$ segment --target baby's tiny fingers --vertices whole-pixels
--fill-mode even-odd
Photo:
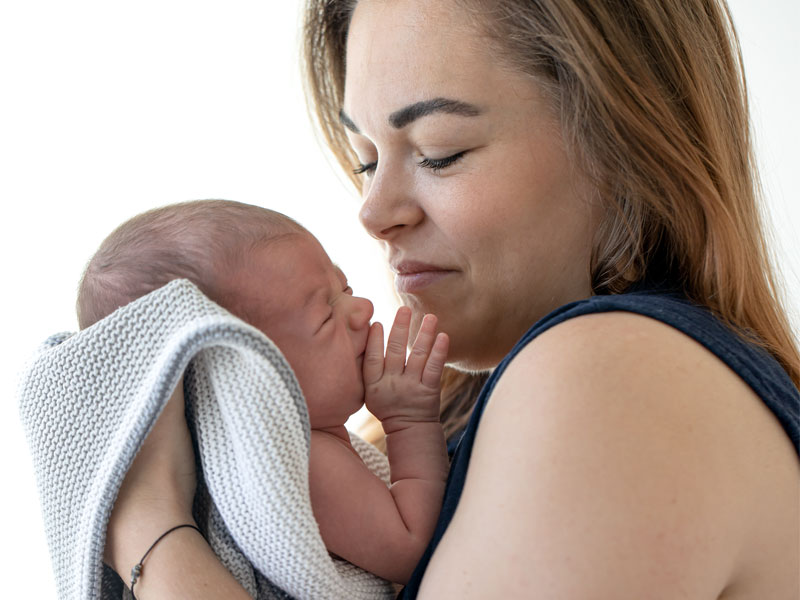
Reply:
[[[383,375],[384,364],[383,349],[383,329],[381,323],[375,322],[370,327],[363,360],[362,371],[365,384],[368,385],[373,384],[379,381]]]
[[[418,333],[408,357],[405,372],[415,374],[416,378],[420,378],[434,343],[436,332],[437,318],[432,314],[427,314],[423,319]]]
[[[385,363],[384,368],[387,373],[402,374],[405,366],[406,354],[412,312],[410,308],[406,307],[400,307],[396,314],[395,319],[387,339]]]
[[[429,388],[435,388],[439,387],[449,348],[449,336],[445,333],[439,333],[437,336],[422,375],[422,380],[423,385]]]

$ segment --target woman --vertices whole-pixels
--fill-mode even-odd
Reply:
[[[327,141],[363,193],[361,220],[370,234],[382,241],[402,299],[420,315],[433,311],[450,337],[453,365],[473,371],[493,370],[455,456],[439,529],[404,596],[431,598],[798,598],[798,459],[800,358],[776,293],[755,199],[756,184],[740,56],[726,7],[713,0],[568,1],[385,0],[309,0],[306,21],[308,86]],[[127,478],[110,523],[106,558],[123,574],[161,532],[191,519],[192,457],[178,396],[160,420]],[[183,528],[161,541],[137,587],[137,597],[246,598],[196,533]]]

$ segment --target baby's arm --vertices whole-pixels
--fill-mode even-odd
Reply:
[[[406,362],[411,312],[410,308],[402,307],[398,311],[387,341],[385,359],[383,355],[383,335],[380,323],[372,324],[364,362],[365,402],[368,409],[381,423],[386,435],[387,453],[391,470],[391,492],[401,516],[409,531],[419,532],[427,544],[437,521],[449,467],[445,440],[439,419],[440,412],[441,378],[450,340],[445,333],[436,334],[436,316],[426,314]]]
[[[331,552],[387,579],[403,583],[408,579],[427,545],[438,517],[448,470],[448,462],[444,437],[439,421],[440,381],[448,346],[447,335],[435,333],[436,321],[432,315],[425,317],[407,362],[405,358],[411,312],[401,307],[390,332],[385,359],[383,353],[383,336],[380,324],[373,324],[365,355],[364,372],[367,408],[383,423],[391,471],[391,487],[387,487],[368,470],[349,445],[339,438],[324,431],[312,431],[310,480],[312,503],[324,541]]]

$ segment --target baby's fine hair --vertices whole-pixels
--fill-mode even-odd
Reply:
[[[174,204],[154,209],[138,215],[122,224],[108,236],[88,263],[80,283],[76,305],[79,327],[85,329],[122,306],[176,279],[183,278],[190,280],[213,301],[223,304],[226,294],[221,275],[235,271],[243,262],[252,249],[288,236],[308,233],[301,225],[283,214],[257,206],[227,200],[199,200]]]

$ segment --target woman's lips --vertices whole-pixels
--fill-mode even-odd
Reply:
[[[395,278],[395,286],[398,292],[412,294],[438,282],[455,272],[454,270],[419,262],[406,261],[398,264],[393,267],[396,273]]]

